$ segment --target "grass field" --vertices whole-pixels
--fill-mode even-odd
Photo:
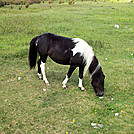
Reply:
[[[9,5],[0,9],[0,87],[0,134],[21,134],[30,133],[37,134],[41,133],[48,134],[99,134],[130,134],[134,133],[133,120],[134,115],[133,102],[134,96],[133,92],[134,88],[134,12],[134,4],[122,3],[109,3],[77,2],[75,4],[69,5],[65,3],[60,5],[55,3],[50,5],[46,4],[33,4],[27,9],[23,6],[21,10],[18,10],[18,6],[14,6],[12,10]],[[90,78],[88,74],[84,77],[83,84],[87,91],[85,92],[80,91],[78,87],[78,69],[74,72],[70,80],[67,84],[67,90],[62,89],[62,82],[67,72],[69,67],[57,64],[50,59],[47,60],[46,68],[47,77],[50,82],[50,86],[45,85],[42,81],[37,78],[37,68],[34,70],[29,70],[28,59],[27,60],[28,55],[29,43],[33,37],[46,32],[50,32],[64,36],[81,38],[88,42],[93,48],[96,55],[100,62],[106,77],[105,82],[105,94],[103,99],[99,99],[95,94],[90,82]],[[96,128],[90,124],[92,123],[97,123]],[[119,24],[119,29],[114,26]],[[115,113],[119,113],[119,115],[115,117]],[[44,92],[42,89],[48,89]],[[21,80],[17,80],[19,76]],[[97,125],[101,123],[101,127]]]

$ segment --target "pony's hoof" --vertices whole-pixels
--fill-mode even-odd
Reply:
[[[49,86],[50,84],[51,83],[47,83],[45,84]]]
[[[80,90],[82,91],[86,91],[86,89],[82,89],[84,90]]]
[[[63,86],[62,87],[63,89],[67,89],[67,87]]]
[[[78,87],[82,90],[80,91],[86,91],[86,89],[81,87]]]

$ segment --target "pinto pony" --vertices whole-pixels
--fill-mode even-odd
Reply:
[[[85,90],[82,83],[83,73],[85,74],[87,71],[88,70],[90,74],[92,79],[91,83],[94,89],[97,96],[103,96],[104,94],[104,79],[105,77],[103,73],[99,62],[94,53],[92,49],[93,48],[89,46],[88,43],[81,39],[77,38],[70,38],[64,37],[50,33],[47,33],[37,36],[31,40],[30,44],[29,53],[29,64],[31,69],[34,68],[35,68],[36,64],[37,57],[37,53],[39,54],[40,58],[38,61],[38,76],[41,80],[42,76],[41,75],[42,72],[44,82],[49,85],[49,83],[46,77],[45,70],[45,64],[48,56],[54,61],[57,63],[65,65],[70,65],[70,67],[65,79],[64,80],[62,83],[64,88],[66,89],[66,84],[73,72],[78,66],[79,68],[79,85],[78,83],[79,88],[83,91]]]

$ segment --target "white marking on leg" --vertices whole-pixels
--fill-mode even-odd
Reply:
[[[44,80],[46,84],[50,84],[49,83],[46,77],[45,70],[45,62],[44,64],[41,60],[41,66],[40,64],[42,74],[43,76],[43,80]]]
[[[78,85],[81,90],[84,91],[85,89],[82,84],[82,79],[79,78],[79,85]]]
[[[64,85],[61,87],[66,88],[66,84],[68,80],[69,79],[67,75],[66,76],[66,77],[62,83]]]
[[[37,76],[40,78],[38,79],[42,79],[42,78],[41,74],[38,73]]]
[[[72,41],[77,44],[75,44],[76,46],[72,49],[73,55],[73,56],[77,53],[81,53],[81,57],[82,55],[84,59],[84,61],[86,64],[86,66],[84,70],[84,76],[87,71],[93,59],[94,53],[91,46],[89,46],[89,44],[83,40],[78,38],[72,38]]]

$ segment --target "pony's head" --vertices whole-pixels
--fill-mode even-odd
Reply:
[[[94,89],[97,96],[103,96],[104,94],[104,79],[105,77],[102,71],[101,66],[100,69],[92,75],[92,79],[91,83]]]

